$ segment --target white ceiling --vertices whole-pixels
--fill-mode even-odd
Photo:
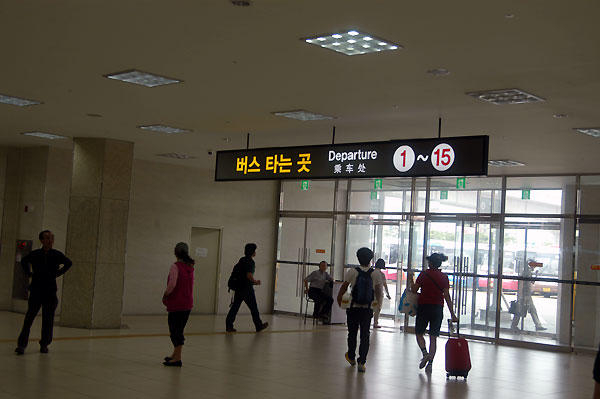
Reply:
[[[0,15],[2,60],[0,64],[0,94],[39,100],[43,105],[22,107],[0,104],[0,145],[18,146],[53,145],[69,148],[72,140],[52,141],[20,135],[27,131],[41,131],[74,137],[104,137],[135,142],[135,158],[213,169],[215,157],[207,155],[208,150],[244,149],[249,131],[251,147],[302,145],[331,143],[332,128],[336,125],[336,142],[437,137],[438,117],[443,118],[442,136],[490,135],[490,159],[510,159],[525,163],[526,167],[490,168],[490,174],[600,172],[597,157],[600,140],[571,130],[575,127],[600,127],[600,2],[590,0],[416,1],[380,0],[253,0],[251,7],[235,7],[227,0],[152,0],[102,1],[4,1]],[[347,56],[304,43],[300,38],[353,28],[406,46],[403,50],[354,56]],[[466,96],[466,92],[516,87],[548,100],[540,104],[495,105]],[[183,80],[181,84],[150,88],[106,79],[103,74],[136,69]],[[302,122],[272,115],[272,111],[303,109],[334,116],[336,120]],[[193,133],[172,135],[138,129],[136,125],[161,124],[192,129]],[[155,155],[172,152],[197,156],[192,160],[172,160]],[[433,68],[447,68],[449,76],[434,76],[425,72]],[[553,118],[553,114],[568,114],[566,119]]]

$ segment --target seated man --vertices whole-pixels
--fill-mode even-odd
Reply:
[[[325,294],[323,290],[327,284],[333,281],[333,279],[326,271],[328,264],[323,260],[319,265],[319,270],[315,270],[304,279],[305,289],[305,294],[308,294],[308,297],[314,301],[314,308],[313,317],[327,317],[333,302],[332,297]],[[310,288],[307,286],[310,281]]]

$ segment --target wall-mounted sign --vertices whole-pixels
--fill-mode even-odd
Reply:
[[[528,189],[526,190],[522,190],[522,199],[525,200],[530,200],[530,190]]]
[[[316,249],[315,253],[316,251],[316,253],[325,254],[326,252],[326,250],[324,249]]]
[[[304,191],[308,190],[309,188],[309,180],[302,180],[301,185],[301,190]]]
[[[372,200],[377,200],[378,198],[378,193],[375,191],[371,191],[370,198]]]
[[[248,180],[291,179],[372,178],[414,176],[464,176],[487,175],[489,136],[468,136],[462,137],[342,144],[301,147],[267,148],[244,150],[217,151],[215,181]]]
[[[456,184],[456,188],[459,189],[465,189],[466,185],[466,178],[462,177],[463,178],[457,178]]]
[[[374,188],[375,190],[382,189],[382,179],[380,178],[378,179],[374,179]]]
[[[596,271],[600,270],[600,265],[591,265],[591,270],[596,270]]]
[[[440,193],[440,200],[447,200],[448,198],[448,190],[441,190]]]

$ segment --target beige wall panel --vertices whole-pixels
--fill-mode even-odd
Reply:
[[[127,235],[127,226],[129,203],[128,201],[109,199],[104,198],[100,200],[100,209],[97,248],[97,255],[96,259],[98,263],[122,263],[125,255]]]
[[[215,183],[213,171],[203,170],[145,161],[134,161],[133,170],[128,231],[123,314],[159,314],[165,311],[160,301],[138,301],[139,297],[160,297],[165,288],[169,268],[173,261],[173,248],[178,241],[189,242],[192,227],[214,227],[223,229],[218,295],[218,313],[223,315],[227,312],[231,294],[227,293],[227,280],[233,266],[243,254],[243,248],[246,242],[255,242],[258,246],[256,261],[256,277],[262,280],[263,285],[255,289],[260,311],[265,312],[272,308],[272,285],[275,264],[274,255],[277,200],[278,196],[277,181]],[[243,306],[240,313],[247,313],[247,309]],[[198,271],[196,278],[201,278]]]
[[[129,142],[110,140],[106,141],[106,148],[104,166],[104,173],[102,193],[102,197],[114,199],[129,200],[134,143]]]
[[[3,207],[0,246],[0,310],[10,310],[11,306],[14,268],[15,258],[15,244],[18,222],[18,214],[17,209],[18,205],[19,193],[18,162],[20,155],[17,150],[10,148],[2,148],[0,151],[0,164],[3,171],[0,175],[0,179],[2,186],[2,203]]]
[[[93,301],[95,278],[95,264],[91,262],[78,261],[73,263],[73,267],[64,276],[64,285],[69,286],[69,290],[64,290],[63,293],[60,324],[64,326],[83,328],[91,328],[92,318],[92,314],[91,310]]]
[[[122,293],[123,283],[124,263],[97,263],[95,275],[94,300],[92,323],[93,328],[120,328],[121,324]]]
[[[66,255],[73,261],[95,261],[98,235],[98,224],[100,208],[100,198],[72,197],[70,201],[70,210],[67,242]]]
[[[74,142],[73,169],[71,195],[75,196],[98,197],[101,195],[104,153],[104,139],[95,139],[77,138]]]

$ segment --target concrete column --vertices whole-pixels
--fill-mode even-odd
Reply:
[[[69,216],[68,220],[66,254],[73,262],[73,267],[64,277],[61,325],[82,328],[120,328],[123,291],[126,242],[134,143],[107,139],[83,138],[75,138]]]

